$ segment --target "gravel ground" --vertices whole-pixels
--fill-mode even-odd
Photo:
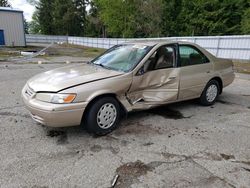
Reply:
[[[36,74],[63,65],[61,64],[44,64],[40,65],[34,64],[0,64],[0,87],[1,91],[0,100],[0,187],[111,187],[111,183],[115,176],[119,175],[116,187],[234,187],[250,187],[250,75],[238,74],[233,84],[226,88],[216,104],[210,107],[202,107],[195,100],[174,104],[148,111],[130,113],[127,119],[123,120],[120,127],[108,136],[96,137],[87,133],[79,127],[65,128],[58,129],[45,127],[35,123],[30,117],[21,100],[20,92],[27,79]]]

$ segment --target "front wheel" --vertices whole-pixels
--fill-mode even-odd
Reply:
[[[219,94],[219,85],[217,81],[216,80],[213,80],[209,81],[202,93],[200,97],[200,103],[205,106],[213,105],[215,102]]]
[[[90,107],[85,117],[85,121],[87,130],[97,135],[103,135],[107,134],[116,128],[119,122],[120,118],[120,106],[116,99],[112,97],[102,97],[104,98],[97,99]]]

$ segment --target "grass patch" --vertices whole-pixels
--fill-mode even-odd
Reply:
[[[43,49],[43,47],[37,46],[30,46],[28,45],[24,47],[4,47],[0,48],[0,54],[1,52],[1,51],[10,52],[16,52],[20,53],[22,51],[41,51],[39,50]]]
[[[45,50],[45,55],[40,55],[36,57],[41,58],[48,60],[50,60],[50,58],[61,56],[81,57],[88,57],[92,58],[98,56],[103,53],[106,49],[96,48],[92,48],[83,46],[67,44],[55,44],[49,48]],[[39,51],[43,49],[46,45],[46,44],[42,46],[36,46],[16,47],[4,47],[0,48],[0,60],[6,60],[12,57],[15,57],[20,56],[20,52],[23,51]]]
[[[234,68],[236,72],[241,73],[250,74],[250,61],[248,62],[246,62],[234,61]]]
[[[20,54],[17,50],[16,52],[11,51],[7,51],[0,49],[0,61],[4,61],[8,59],[13,57],[17,57],[21,55]]]
[[[87,57],[94,57],[98,56],[106,51],[105,49],[95,48],[89,48],[85,47],[84,51],[84,55]]]
[[[57,46],[59,46],[59,48],[57,48],[57,52],[62,55],[67,55],[67,53],[70,53],[71,56],[80,57],[94,57],[98,56],[106,51],[106,49],[99,48],[95,48],[83,46],[70,44],[62,44]],[[65,49],[65,51],[61,52],[60,49]]]

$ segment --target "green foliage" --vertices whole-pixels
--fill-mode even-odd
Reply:
[[[41,34],[41,28],[38,16],[38,10],[35,10],[35,11],[32,16],[32,20],[29,24],[29,33],[34,34]]]
[[[182,29],[183,31],[183,20],[184,20],[181,15],[181,11],[183,10],[182,4],[182,0],[164,0],[163,8],[162,25],[162,32],[164,36],[179,36],[181,31]]]
[[[94,1],[99,9],[99,14],[100,18],[103,22],[110,36],[117,37],[123,36],[124,37],[129,37],[133,36],[134,32],[133,22],[136,10],[134,4],[135,6],[134,0],[126,0],[128,1],[120,0],[97,0],[95,1]]]
[[[161,18],[163,14],[163,0],[96,0],[94,1],[99,9],[99,15],[102,21],[106,27],[109,34],[109,36],[116,37],[133,37],[138,36],[142,37],[147,36],[161,36]]]
[[[241,26],[243,34],[250,34],[250,8],[249,8],[245,10],[243,16],[242,20],[241,21]]]
[[[213,0],[209,1],[203,0],[195,1],[184,1],[184,7],[188,7],[182,11],[182,17],[184,17],[185,29],[187,35],[225,35],[236,34],[241,32],[240,27],[241,13],[241,6],[243,2],[241,2],[238,0],[233,0],[229,1],[225,0]]]
[[[250,1],[248,0],[158,0],[27,0],[36,5],[37,9],[33,16],[33,20],[30,25],[30,31],[37,33],[48,34],[85,36],[102,37],[149,37],[170,36],[215,35],[225,35],[246,34],[250,34]],[[86,11],[86,7],[90,7],[90,10]]]
[[[29,24],[26,20],[25,18],[24,21],[24,28],[25,34],[29,34]]]
[[[89,4],[90,9],[88,14],[86,18],[86,24],[85,35],[91,37],[106,37],[105,27],[104,27],[103,23],[100,18],[98,14],[99,8],[95,1],[90,1]]]
[[[54,9],[53,13],[53,17],[54,31],[56,34],[67,35],[71,34],[71,27],[74,23],[75,17],[74,13],[75,9],[74,10],[73,2],[70,0],[53,0],[55,1],[53,5]]]
[[[7,1],[9,0],[0,0],[0,7],[11,7],[11,4]]]
[[[173,0],[169,1],[165,1],[165,2],[164,32],[166,36],[174,36],[207,35],[227,35],[240,34],[242,33],[241,26],[241,21],[243,12],[247,5],[247,0],[212,0],[208,1],[204,0]]]
[[[37,5],[39,2],[39,0],[26,0],[28,3],[34,6],[38,6]]]
[[[86,4],[87,0],[42,0],[38,1],[34,0],[29,0],[29,3],[36,5],[36,10],[33,15],[32,20],[30,24],[30,33],[36,33],[54,35],[62,35],[83,36],[85,28],[86,20]]]
[[[157,37],[161,36],[162,32],[162,19],[164,12],[164,1],[162,0],[137,0],[135,5],[136,9],[135,20],[136,28],[136,36],[143,37],[152,37],[157,36]]]
[[[54,9],[54,0],[40,0],[37,7],[37,19],[39,26],[39,28],[42,34],[55,34],[53,26],[53,14],[52,16]]]

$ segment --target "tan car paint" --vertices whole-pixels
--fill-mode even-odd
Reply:
[[[57,92],[64,88],[71,87],[75,85],[82,84],[89,82],[92,82],[96,80],[107,78],[119,75],[123,73],[116,71],[104,69],[100,67],[87,64],[82,64],[80,65],[72,65],[60,68],[59,68],[39,74],[34,77],[27,82],[30,88],[31,88],[35,91],[42,91]]]
[[[22,96],[24,103],[26,107],[30,112],[32,118],[36,121],[42,124],[54,127],[69,126],[79,125],[81,121],[82,115],[87,104],[86,102],[77,103],[63,104],[65,105],[57,104],[53,104],[37,100],[32,95],[31,97],[27,96],[26,92],[28,88],[28,85],[25,85],[22,91]]]
[[[227,59],[217,58],[215,62],[214,60],[214,67],[215,75],[216,75],[222,79],[223,83],[223,87],[225,87],[232,83],[234,79],[234,74],[232,73],[232,69],[233,65],[232,61]]]
[[[92,101],[95,97],[107,94],[112,94],[118,98],[120,99],[127,100],[125,94],[128,90],[131,84],[132,80],[132,75],[131,73],[127,73],[116,77],[109,78],[108,81],[106,79],[100,80],[96,82],[92,82],[84,84],[84,88],[83,85],[79,85],[62,91],[59,93],[77,93],[77,96],[74,102],[88,102]]]
[[[188,44],[193,46],[197,48],[209,59],[210,63],[205,64],[188,66],[184,67],[174,68],[174,72],[178,70],[179,75],[177,77],[176,83],[179,87],[178,94],[178,98],[174,101],[171,100],[171,97],[167,100],[155,102],[155,104],[153,105],[146,102],[144,103],[140,103],[140,109],[145,109],[160,105],[161,104],[166,104],[200,97],[200,96],[208,81],[215,77],[221,78],[223,83],[223,87],[225,87],[234,81],[234,73],[232,69],[232,61],[225,59],[217,58],[207,51],[202,48],[198,45],[192,43],[180,41],[179,40],[178,44]],[[134,71],[134,77],[140,68],[144,65],[148,59],[160,46],[167,45],[171,45],[177,43],[169,41],[164,43],[158,43],[153,49],[141,62]],[[162,78],[162,74],[155,74],[154,81],[160,81]],[[157,101],[157,97],[156,97],[155,93],[151,93],[151,97],[155,97],[155,101]],[[134,103],[133,108],[137,109],[138,103],[136,106]],[[144,80],[145,84],[147,85],[149,81]],[[167,71],[169,73],[168,69],[162,69]],[[141,98],[138,95],[137,98]],[[160,71],[162,70],[157,70]]]
[[[176,101],[178,96],[179,80],[179,73],[180,69],[178,68],[170,68],[166,69],[162,69],[150,71],[147,72],[142,75],[134,75],[132,85],[127,95],[131,104],[132,104],[134,110],[135,109],[144,109],[148,108],[173,101]]]
[[[185,99],[196,98],[200,96],[202,91],[203,91],[204,87],[213,76],[214,74],[213,69],[213,65],[210,61],[210,63],[195,65],[190,66],[180,67],[180,84],[179,95],[178,99],[181,100]]]
[[[27,83],[22,92],[23,99],[28,109],[31,113],[33,118],[40,123],[50,126],[66,126],[79,125],[84,112],[89,103],[95,98],[104,95],[109,94],[114,95],[117,99],[124,107],[128,111],[140,109],[145,109],[160,105],[199,97],[204,88],[209,80],[215,77],[221,78],[224,87],[231,83],[234,78],[234,74],[232,70],[232,61],[217,58],[197,45],[186,42],[177,42],[180,44],[190,44],[196,47],[206,55],[211,62],[206,64],[156,70],[147,72],[138,76],[138,71],[143,68],[144,64],[159,47],[164,45],[177,43],[172,41],[160,42],[141,42],[132,43],[153,46],[153,48],[131,72],[125,73],[109,70],[92,65],[84,64],[57,69],[40,74],[30,79]],[[50,92],[69,93],[76,93],[77,95],[72,104],[53,104],[39,101],[32,97],[27,97],[25,92],[28,86],[36,92],[46,91]]]

